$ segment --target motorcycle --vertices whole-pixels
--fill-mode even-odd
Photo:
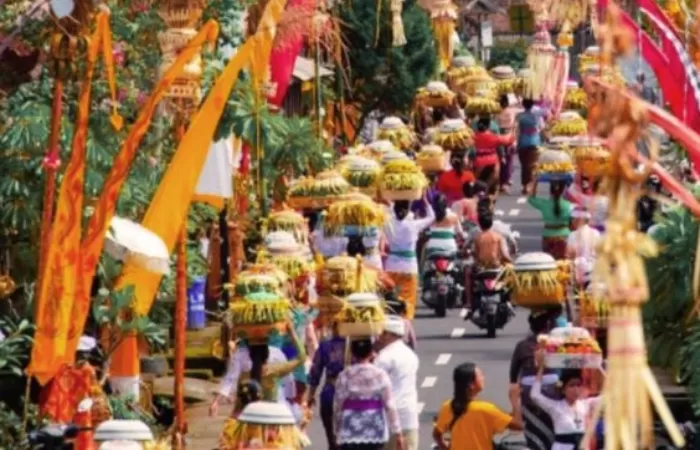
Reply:
[[[496,337],[496,329],[502,329],[506,325],[515,314],[514,310],[510,302],[510,293],[505,282],[502,278],[503,272],[503,268],[498,269],[484,270],[475,274],[473,285],[475,304],[475,310],[469,319],[481,329],[486,329],[488,338],[492,338]]]
[[[423,303],[434,310],[437,317],[445,317],[447,309],[456,307],[458,303],[461,304],[461,297],[464,290],[463,283],[458,275],[462,273],[459,267],[459,262],[456,253],[438,252],[434,252],[426,258],[423,269],[423,283],[421,297]]]

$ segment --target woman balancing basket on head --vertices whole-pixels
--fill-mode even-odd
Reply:
[[[261,393],[259,397],[265,401],[277,402],[279,398],[280,381],[305,362],[306,354],[304,346],[297,337],[290,316],[290,301],[275,292],[256,292],[232,301],[227,315],[234,332],[248,348],[251,367],[244,367],[238,381],[235,404],[231,420],[225,427],[221,437],[221,449],[238,450],[240,443],[234,432],[236,419],[243,409],[246,402],[257,399],[256,395],[247,395],[258,386]],[[270,341],[280,337],[289,332],[298,356],[293,360],[282,363],[268,363],[270,345]]]
[[[566,251],[567,241],[570,231],[570,222],[573,205],[564,199],[563,196],[566,186],[572,182],[575,169],[569,156],[562,151],[548,150],[542,153],[537,164],[537,182],[550,182],[550,196],[546,198],[537,196],[537,184],[528,198],[528,203],[541,213],[544,224],[542,235],[542,250],[558,260],[566,259]]]

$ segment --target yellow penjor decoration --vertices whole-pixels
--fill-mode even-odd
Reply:
[[[642,192],[640,186],[649,174],[658,154],[658,145],[648,136],[648,112],[640,100],[626,96],[615,88],[604,88],[596,78],[588,77],[587,89],[593,101],[590,111],[591,132],[605,138],[610,149],[610,165],[603,184],[603,190],[609,197],[608,217],[605,234],[598,250],[598,258],[594,274],[594,283],[605,286],[610,307],[608,319],[608,363],[603,398],[595,412],[581,448],[589,448],[588,442],[601,414],[604,412],[605,450],[633,450],[653,447],[654,430],[651,402],[676,446],[682,449],[684,441],[648,365],[641,316],[641,306],[650,297],[643,258],[655,255],[657,250],[651,238],[636,229],[636,203]],[[633,47],[633,38],[619,22],[619,9],[613,4],[608,7],[609,23],[600,29],[602,61],[607,62],[630,53]],[[641,138],[647,141],[650,157],[639,170],[637,144]]]
[[[403,0],[390,0],[391,13],[392,19],[392,45],[395,47],[399,47],[404,45],[407,43],[405,35],[403,21],[402,22]]]
[[[433,28],[433,32],[439,57],[441,71],[447,70],[450,66],[454,48],[452,37],[454,33],[457,17],[457,9],[451,0],[433,0],[427,2],[423,5],[430,13]]]

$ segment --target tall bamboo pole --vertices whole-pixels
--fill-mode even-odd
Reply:
[[[186,347],[187,296],[187,278],[186,245],[187,239],[185,222],[177,244],[177,264],[176,268],[177,278],[176,283],[175,326],[174,381],[175,413],[175,432],[173,436],[173,445],[175,450],[183,449],[183,437],[186,431],[184,395],[185,355]]]

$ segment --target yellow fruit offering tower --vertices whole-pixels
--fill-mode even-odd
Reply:
[[[516,259],[508,276],[514,292],[514,302],[520,306],[534,309],[545,308],[562,304],[566,298],[566,284],[570,277],[569,273],[568,262],[557,261],[547,253],[539,252],[533,252],[521,255]]]

